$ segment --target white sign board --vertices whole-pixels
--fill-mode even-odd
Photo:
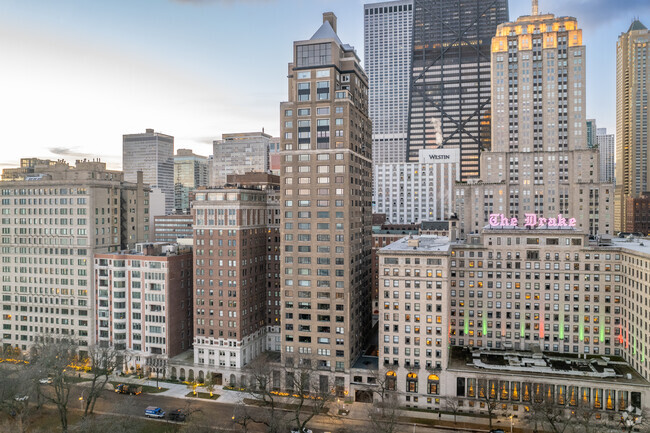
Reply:
[[[460,153],[459,149],[424,149],[419,151],[419,163],[424,164],[451,163],[460,163]]]

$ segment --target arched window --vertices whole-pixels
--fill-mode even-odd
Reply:
[[[437,395],[439,395],[439,378],[436,374],[432,374],[428,376],[428,383],[427,390],[428,394]]]
[[[418,383],[417,374],[415,373],[410,373],[407,375],[406,386],[406,392],[417,393],[418,391]]]
[[[395,391],[396,389],[396,373],[393,371],[388,371],[386,374],[386,389],[390,391]]]

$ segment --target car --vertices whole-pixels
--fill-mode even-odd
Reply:
[[[42,384],[51,384],[52,382],[52,378],[50,377],[46,377],[48,378],[43,378],[39,380],[39,383]]]
[[[313,433],[311,429],[303,428],[302,431],[302,433]],[[300,433],[299,430],[294,429],[290,431],[292,432],[290,433]]]
[[[168,419],[172,421],[176,421],[181,422],[185,421],[186,417],[186,414],[181,409],[177,409],[168,413]]]
[[[493,429],[488,432],[490,433],[504,433],[506,432],[502,429]]]
[[[157,418],[162,419],[165,417],[165,413],[161,408],[153,406],[150,406],[145,409],[145,416],[151,418]]]

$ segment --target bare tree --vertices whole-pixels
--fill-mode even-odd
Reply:
[[[499,405],[498,396],[498,389],[490,389],[490,380],[483,376],[479,376],[477,379],[478,385],[478,398],[483,404],[487,412],[489,420],[489,428],[492,429],[493,423],[493,419],[497,416],[496,412]]]
[[[380,368],[373,371],[372,375],[371,375],[373,383],[369,383],[366,387],[366,390],[373,393],[373,402],[375,401],[374,394],[380,399],[375,405],[382,409],[382,415],[384,415],[384,409],[391,407],[391,404],[396,404],[396,396],[397,392],[396,381],[396,377],[390,374],[388,369],[384,368]]]
[[[533,431],[537,431],[538,427],[554,433],[564,433],[567,429],[573,425],[573,419],[567,415],[566,406],[558,404],[551,400],[539,401],[532,397],[529,407],[529,411],[524,421],[530,426],[533,427]]]
[[[34,381],[30,374],[32,372],[23,365],[0,364],[0,409],[10,417],[11,431],[25,432],[29,425],[29,417],[34,411],[30,404],[30,400],[33,395],[35,381]]]
[[[117,350],[112,346],[103,347],[97,345],[91,347],[88,352],[88,361],[90,369],[91,379],[87,398],[85,402],[84,413],[84,418],[93,413],[96,402],[104,390],[111,374],[116,370],[120,369],[122,365],[124,356],[123,352]]]
[[[303,431],[314,417],[323,413],[328,405],[335,397],[335,393],[329,382],[329,375],[320,375],[318,370],[312,368],[309,362],[304,362],[298,367],[279,367],[274,371],[270,368],[271,360],[268,355],[262,355],[248,365],[245,371],[249,378],[246,388],[249,395],[256,401],[257,405],[265,409],[261,416],[259,411],[254,415],[249,412],[245,415],[252,421],[266,425],[269,433],[284,432],[288,426],[294,430]],[[274,388],[273,383],[274,373],[284,378],[285,392],[277,392]]]
[[[457,421],[457,416],[461,410],[461,401],[458,397],[452,396],[443,397],[445,410],[452,413],[454,417],[454,425]]]
[[[31,362],[33,366],[39,373],[48,375],[51,379],[50,383],[38,387],[39,394],[47,401],[55,405],[58,411],[61,425],[62,432],[67,433],[68,429],[68,405],[70,392],[72,384],[68,379],[70,366],[78,359],[77,351],[77,347],[71,340],[65,339],[55,340],[48,336],[40,338],[38,342],[32,347],[32,353]]]
[[[398,430],[400,412],[396,393],[388,393],[383,400],[374,402],[368,414],[369,418],[369,422],[366,428],[368,433],[396,433]]]

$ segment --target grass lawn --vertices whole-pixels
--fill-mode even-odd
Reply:
[[[143,387],[142,388],[142,392],[144,393],[153,394],[160,393],[164,392],[168,390],[168,388],[162,388],[164,387],[156,388],[155,386],[151,386],[132,384],[129,383],[128,385],[139,386]],[[120,384],[124,382],[115,382],[111,381],[110,384],[115,388]]]
[[[28,431],[49,432],[60,432],[61,428],[57,410],[52,407],[43,407],[41,410],[33,414],[29,419]],[[176,433],[180,427],[175,424],[144,419],[127,417],[124,421],[135,427],[137,432],[142,433]],[[70,408],[68,412],[68,426],[70,431],[75,430],[76,426],[81,422],[82,411],[77,409]],[[11,422],[10,417],[0,416],[0,424],[4,421]],[[102,419],[102,416],[97,416],[98,420]],[[104,417],[104,423],[107,421]]]
[[[187,397],[192,397],[197,398],[214,400],[218,399],[220,395],[216,394],[212,393],[214,394],[211,397],[209,393],[203,392],[198,392],[195,394],[192,392],[190,392],[185,395]]]

